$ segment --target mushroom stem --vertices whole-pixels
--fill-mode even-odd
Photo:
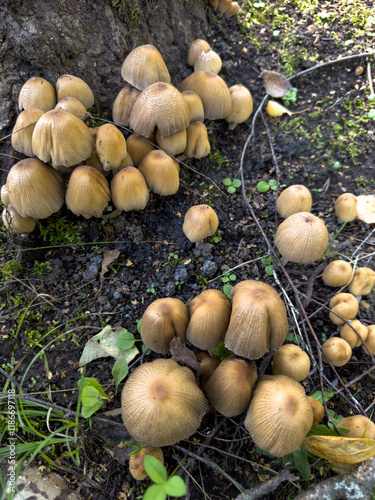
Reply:
[[[100,218],[105,219],[112,219],[118,217],[122,212],[122,210],[120,209],[115,209],[114,211],[109,214],[104,215]]]

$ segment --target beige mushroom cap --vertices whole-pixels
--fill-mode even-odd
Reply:
[[[356,296],[369,294],[373,289],[375,285],[375,272],[371,268],[363,267],[355,269],[354,273],[353,278],[348,287],[349,292]]]
[[[193,73],[183,80],[178,86],[178,88],[181,92],[191,90],[198,94],[202,101],[204,109],[204,118],[212,120],[225,118],[230,113],[232,104],[229,90],[224,80],[218,75],[214,73],[206,71],[198,71]]]
[[[232,299],[232,309],[229,326],[225,336],[225,346],[238,355],[248,359],[258,359],[271,349],[277,349],[284,343],[288,330],[288,323],[285,305],[274,288],[263,282],[252,280],[246,280],[236,284],[231,291]]]
[[[9,196],[7,186],[5,183],[1,188],[1,199],[2,203],[6,206],[10,204]]]
[[[328,363],[328,358],[334,367],[335,366],[340,367],[346,364],[350,359],[352,355],[352,349],[347,341],[340,337],[331,337],[322,344],[323,351],[322,354],[322,358],[324,362]]]
[[[32,136],[36,123],[40,117],[44,114],[44,111],[39,109],[33,108],[29,109],[21,112],[18,116],[12,132],[11,142],[13,149],[30,157],[33,157],[34,155],[32,148]]]
[[[82,79],[72,75],[66,74],[58,78],[56,85],[57,97],[57,101],[61,101],[64,97],[71,96],[77,98],[84,106],[86,110],[94,105],[94,96],[88,84]]]
[[[78,116],[83,117],[86,113],[87,111],[84,105],[80,100],[75,97],[71,96],[67,96],[63,98],[56,104],[55,109],[62,109],[76,116]]]
[[[347,293],[339,293],[332,298],[329,304],[329,308],[333,310],[329,314],[329,319],[337,325],[342,325],[345,321],[338,317],[335,313],[339,314],[342,317],[347,320],[350,320],[354,318],[358,312],[359,308],[358,302],[354,295]]]
[[[204,388],[207,381],[211,376],[221,362],[218,358],[211,356],[207,351],[201,350],[195,346],[194,350],[194,354],[204,372],[201,378],[201,384],[203,388]]]
[[[134,166],[138,167],[141,162],[146,155],[152,151],[155,150],[155,146],[148,140],[142,137],[135,134],[131,134],[127,139],[127,148],[128,154],[130,154],[133,160]]]
[[[368,328],[368,334],[367,338],[365,342],[367,347],[367,350],[365,346],[366,345],[362,345],[362,349],[367,355],[369,350],[372,355],[375,355],[375,325],[369,325]]]
[[[193,372],[189,368],[181,366],[171,359],[159,359],[138,366],[130,376],[124,386],[121,397],[122,411],[122,417],[127,430],[137,441],[149,446],[167,446],[187,438],[197,431],[208,406],[207,401],[203,393],[196,383]]]
[[[346,323],[343,324],[340,330],[340,336],[347,341],[350,345],[352,349],[356,347],[360,347],[363,343],[363,342],[367,340],[368,334],[368,327],[360,322],[359,320],[353,319],[350,324]],[[355,330],[354,332],[353,327]]]
[[[313,413],[313,425],[316,425],[320,423],[323,419],[325,415],[325,410],[323,405],[318,401],[314,398],[308,395],[308,399],[310,403]]]
[[[368,418],[363,415],[355,415],[339,420],[338,425],[345,428],[350,431],[344,437],[354,438],[358,438],[375,439],[375,424]]]
[[[153,192],[163,196],[173,195],[178,191],[179,185],[179,164],[163,151],[159,150],[153,150],[145,156],[139,165],[139,170],[145,178],[148,188]]]
[[[206,126],[200,121],[190,123],[186,130],[187,136],[186,149],[185,147],[184,155],[188,158],[195,158],[200,159],[207,156],[210,152],[210,144],[208,138],[208,134]]]
[[[126,167],[116,174],[112,179],[110,187],[111,191],[112,200],[117,209],[126,211],[137,210],[141,210],[145,208],[149,199],[149,191],[145,179],[139,170],[134,167]]]
[[[5,226],[10,231],[15,234],[31,233],[35,229],[36,223],[34,219],[30,217],[23,218],[10,204],[2,211],[2,219]]]
[[[340,222],[348,222],[352,221],[356,218],[357,214],[357,199],[355,195],[351,193],[344,193],[338,197],[335,203],[335,213]]]
[[[143,315],[140,329],[141,337],[146,346],[155,352],[165,354],[169,353],[170,342],[176,337],[179,337],[184,343],[186,339],[186,330],[188,325],[189,317],[188,310],[184,303],[178,299],[174,298],[163,298],[156,300],[149,305]]]
[[[284,344],[276,351],[273,357],[272,373],[275,375],[285,375],[299,382],[306,378],[310,370],[310,359],[306,352],[301,349],[298,345],[292,344]]]
[[[66,202],[67,206],[74,214],[83,216],[87,219],[93,217],[101,217],[110,200],[110,191],[108,183],[103,174],[95,168],[87,165],[82,165],[74,169],[68,183],[66,194]]]
[[[164,82],[169,84],[171,80],[169,73],[162,56],[158,49],[152,45],[143,45],[136,48],[128,54],[123,63],[121,69],[121,75],[123,79],[139,90],[143,91],[148,86],[157,82]]]
[[[145,88],[135,102],[130,113],[130,126],[136,134],[149,138],[156,126],[162,138],[171,136],[176,132],[180,132],[186,129],[190,121],[189,110],[185,101],[180,92],[174,87],[167,83],[155,83]]]
[[[210,236],[210,237],[214,235],[217,229],[219,221],[216,213],[210,205],[203,204],[199,205],[196,205],[192,207],[186,212],[183,225],[183,231],[185,235],[191,242],[196,243]]]
[[[64,191],[63,180],[61,174],[51,167],[42,162],[36,158],[28,158],[17,163],[9,171],[7,179],[7,188],[10,203],[17,212],[24,218],[31,217],[35,219],[43,219],[47,218],[54,213],[59,211],[64,202]]]
[[[302,444],[313,423],[313,411],[304,389],[298,382],[284,375],[270,376],[262,375],[256,385],[244,424],[255,444],[262,449],[277,457],[285,456],[297,450]]]
[[[323,271],[322,278],[325,285],[333,287],[340,287],[344,286],[351,280],[353,272],[353,268],[349,262],[342,260],[335,260],[326,265]]]
[[[190,44],[188,50],[187,60],[187,64],[192,67],[193,67],[197,56],[203,51],[206,50],[210,50],[211,48],[208,42],[202,39],[197,39]]]
[[[240,8],[238,3],[236,2],[231,2],[231,4],[227,10],[225,12],[225,16],[228,18],[233,16],[237,14],[238,13]]]
[[[54,108],[56,101],[56,95],[54,87],[46,80],[40,77],[32,77],[23,85],[19,94],[18,103],[19,110],[27,110],[31,108],[35,108],[40,109],[46,112]]]
[[[222,361],[208,380],[205,385],[205,391],[209,401],[218,412],[227,417],[231,417],[242,414],[249,406],[254,386],[257,379],[257,370],[255,362],[238,358],[235,356],[230,356]]]
[[[222,67],[222,61],[218,53],[211,49],[206,49],[208,50],[204,50],[197,55],[194,62],[194,71],[209,71],[213,73],[218,74]]]
[[[303,185],[291,185],[279,194],[276,204],[276,209],[281,217],[286,218],[295,213],[300,212],[310,212],[312,205],[312,197],[310,191]]]
[[[181,93],[187,105],[189,110],[190,122],[204,122],[204,110],[202,101],[200,97],[195,92],[187,90]]]
[[[174,156],[180,154],[184,152],[186,148],[187,138],[187,134],[186,129],[180,132],[177,132],[168,137],[162,138],[158,128],[156,131],[156,142],[159,147],[164,151],[170,155]]]
[[[146,455],[152,456],[156,458],[163,464],[164,462],[164,455],[162,449],[159,447],[146,447],[141,448],[138,452],[130,456],[129,461],[129,471],[135,480],[144,480],[148,475],[145,469],[144,464],[144,459]]]
[[[130,114],[133,106],[136,100],[142,92],[129,84],[120,91],[115,100],[113,105],[112,112],[112,116],[113,120],[116,125],[121,125],[126,127],[130,127]]]
[[[95,147],[97,153],[105,171],[108,171],[113,169],[117,169],[126,158],[127,154],[126,140],[121,131],[113,124],[104,124],[99,127],[97,131]]]
[[[205,290],[199,295],[195,297],[189,302],[188,307],[190,318],[186,333],[186,339],[192,344],[203,350],[211,349],[217,346],[224,341],[225,334],[230,320],[231,305],[224,293],[219,290],[214,289]]]
[[[229,130],[233,130],[237,125],[246,121],[250,116],[253,110],[253,100],[250,91],[246,87],[241,84],[237,84],[229,88],[231,99],[232,104],[230,113],[224,118],[229,124]]]
[[[275,243],[285,262],[289,261],[297,263],[310,264],[315,262],[322,257],[327,247],[328,241],[328,232],[323,220],[308,212],[299,212],[293,214],[285,219],[279,226],[275,235]]]

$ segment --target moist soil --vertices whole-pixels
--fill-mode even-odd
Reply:
[[[270,118],[263,109],[255,121],[253,138],[245,145],[252,130],[252,118],[230,131],[224,119],[208,123],[211,156],[200,160],[187,160],[181,167],[179,192],[164,198],[152,193],[146,210],[123,213],[118,218],[86,220],[75,216],[65,208],[27,236],[3,234],[2,268],[12,258],[22,265],[22,269],[3,280],[1,291],[1,367],[6,371],[20,363],[12,376],[19,385],[27,367],[47,341],[41,337],[49,331],[48,340],[57,340],[45,350],[45,356],[36,357],[23,381],[23,392],[73,411],[77,404],[77,383],[82,376],[78,361],[87,342],[107,325],[124,327],[138,338],[137,324],[149,304],[162,297],[176,297],[186,304],[201,291],[251,279],[264,281],[289,298],[288,311],[289,331],[299,338],[297,323],[306,336],[302,342],[312,361],[312,371],[302,383],[308,395],[321,390],[317,343],[338,334],[338,328],[328,320],[328,311],[324,308],[337,290],[325,286],[320,278],[323,266],[338,255],[330,252],[322,261],[309,265],[288,263],[285,268],[296,288],[308,297],[302,300],[316,337],[303,322],[303,315],[284,270],[273,261],[274,276],[261,259],[269,255],[267,239],[271,247],[280,217],[274,213],[278,191],[292,184],[303,184],[312,192],[313,201],[312,212],[324,220],[332,241],[337,236],[329,250],[349,258],[357,249],[358,265],[374,268],[374,239],[371,225],[357,220],[342,226],[334,214],[334,202],[342,192],[373,194],[375,182],[373,143],[373,121],[346,102],[368,104],[369,91],[365,57],[328,65],[295,78],[292,83],[298,90],[298,100],[287,107],[302,114]],[[233,499],[240,492],[212,463],[226,472],[245,489],[259,486],[283,470],[285,461],[267,456],[257,449],[243,426],[244,415],[227,419],[212,409],[197,433],[178,444],[195,455],[189,456],[173,445],[164,449],[166,466],[170,474],[181,463],[179,470],[188,487],[187,498]],[[133,449],[119,444],[132,439],[122,426],[120,416],[102,415],[120,407],[121,384],[117,392],[112,374],[113,358],[107,357],[87,363],[85,376],[98,379],[110,399],[100,408],[100,415],[107,423],[93,421],[92,430],[83,418],[80,436],[81,469],[63,454],[63,447],[50,453],[57,469],[84,498],[101,499],[140,498],[150,483],[135,481],[128,471],[127,455]],[[230,86],[241,82],[251,90],[256,112],[265,94],[261,70],[283,71],[282,54],[275,47],[274,25],[266,20],[246,27],[248,10],[244,9],[238,17],[229,19],[211,12],[211,31],[207,39],[223,60],[221,75]],[[299,58],[295,73],[343,56],[364,52],[358,48],[368,43],[366,36],[357,39],[351,52],[344,51],[345,24],[314,24],[314,19],[287,4],[284,11],[295,21],[290,51],[301,45],[309,52],[318,54],[317,59]],[[335,372],[327,365],[323,365],[324,389],[339,391],[342,380],[355,399],[343,390],[330,399],[327,408],[345,417],[369,408],[375,399],[373,376],[369,372],[373,364],[369,355],[357,348],[349,362]],[[182,232],[183,217],[191,206],[204,203],[213,206],[220,221],[215,237],[196,244],[191,243]],[[312,470],[313,481],[304,481],[297,470],[295,484],[283,483],[271,494],[271,498],[291,498],[309,486],[335,474],[326,462]],[[368,325],[374,323],[374,293],[370,293],[360,304],[358,319]],[[222,179],[240,179],[242,169],[244,184],[232,194],[227,193]],[[260,194],[256,185],[261,181],[277,180],[280,188]],[[271,373],[271,355],[257,360],[258,373]],[[102,272],[103,259],[109,250],[119,250],[119,256]],[[156,354],[141,357],[141,351],[129,369],[161,356]],[[356,119],[361,131],[345,128],[345,122]],[[63,227],[64,236],[52,232],[53,227]],[[244,200],[243,191],[254,212],[256,221]],[[359,152],[353,157],[350,153],[354,142]],[[342,148],[338,146],[337,136],[344,135]],[[40,262],[48,265],[40,275]],[[228,269],[231,276],[230,280],[223,275]],[[257,47],[251,40],[257,34]]]

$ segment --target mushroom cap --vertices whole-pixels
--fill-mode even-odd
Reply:
[[[219,413],[227,417],[232,417],[243,413],[249,406],[252,394],[257,378],[257,370],[255,362],[238,358],[235,356],[230,356],[222,361],[208,380],[205,385],[205,391],[209,401]]]
[[[340,222],[348,222],[352,221],[356,218],[357,214],[357,199],[355,195],[351,193],[344,193],[338,197],[335,203],[335,213]]]
[[[350,431],[344,437],[354,438],[358,438],[375,439],[375,424],[368,418],[363,415],[356,415],[348,417],[339,420],[338,425]]]
[[[149,199],[149,191],[145,179],[139,170],[134,167],[126,167],[116,174],[112,179],[110,187],[111,191],[112,200],[117,209],[126,211],[135,210],[141,210],[145,208]]]
[[[365,267],[362,267],[355,269],[352,281],[350,283],[348,288],[349,292],[356,296],[369,294],[375,285],[375,272],[371,268]]]
[[[181,92],[191,90],[198,94],[202,101],[204,109],[204,118],[212,120],[224,118],[230,113],[232,104],[229,90],[225,82],[221,77],[214,73],[206,71],[198,71],[193,73],[183,80],[178,86],[178,88]]]
[[[14,165],[9,171],[7,179],[7,187],[9,200],[14,209],[24,218],[31,217],[35,219],[43,219],[47,218],[54,213],[59,211],[64,202],[64,188],[62,175],[54,169],[36,158],[27,158]]]
[[[207,351],[201,350],[195,346],[194,350],[194,354],[198,361],[200,365],[203,369],[204,373],[201,378],[201,383],[203,388],[208,380],[221,362],[218,358],[211,356]]]
[[[308,399],[310,403],[313,413],[313,425],[316,425],[320,423],[323,419],[325,415],[325,411],[324,407],[319,401],[314,398],[308,395]]]
[[[179,185],[179,165],[172,158],[163,151],[159,150],[153,150],[145,156],[139,165],[139,170],[145,178],[148,188],[155,193],[164,196],[173,195],[178,191]]]
[[[182,153],[186,150],[187,136],[186,129],[180,132],[177,132],[168,137],[162,138],[158,128],[156,131],[156,141],[158,146],[164,151],[170,155],[174,156]]]
[[[332,365],[339,367],[345,365],[350,359],[352,354],[352,350],[348,342],[342,338],[334,336],[325,341],[322,345],[323,352],[322,353],[322,358],[324,362],[328,363],[328,358]]]
[[[112,169],[117,169],[125,159],[127,155],[126,141],[124,136],[116,126],[112,124],[104,124],[99,127],[97,131],[95,147],[104,170],[108,171]]]
[[[67,207],[76,215],[81,215],[88,219],[93,216],[96,217],[101,217],[110,200],[110,190],[107,180],[101,172],[92,166],[82,165],[74,169],[70,177],[68,184],[65,198]]]
[[[218,53],[211,49],[207,49],[200,52],[196,57],[194,63],[194,71],[209,71],[213,73],[218,74],[222,67],[222,61]]]
[[[138,167],[141,162],[146,155],[151,151],[155,150],[155,146],[150,142],[146,139],[142,137],[135,134],[131,134],[127,139],[127,148],[128,154],[130,154],[133,160],[134,166]]]
[[[176,132],[180,132],[186,129],[190,121],[189,110],[185,101],[180,92],[174,87],[168,83],[154,83],[143,90],[133,105],[130,115],[130,126],[136,134],[149,138],[155,127],[157,127],[162,138],[171,136]]]
[[[63,98],[56,104],[55,109],[62,109],[74,115],[79,116],[83,116],[85,115],[87,110],[83,103],[77,98],[73,96],[67,96]]]
[[[229,124],[229,129],[232,130],[237,126],[235,125],[245,122],[250,116],[253,110],[253,100],[250,91],[246,87],[241,84],[237,84],[229,88],[231,99],[232,104],[230,113],[224,118]]]
[[[135,480],[144,480],[148,475],[144,467],[144,459],[146,455],[152,456],[156,458],[163,464],[164,462],[164,455],[162,449],[159,447],[146,447],[141,448],[138,452],[134,454],[129,457],[129,471]]]
[[[275,243],[283,258],[284,262],[288,261],[297,263],[310,264],[320,259],[323,255],[327,247],[328,241],[328,232],[323,220],[308,212],[298,212],[289,216],[279,225],[275,235]]]
[[[298,345],[292,344],[285,344],[278,348],[273,357],[272,373],[275,375],[285,375],[299,382],[306,378],[310,370],[310,359],[306,352],[301,349]]]
[[[358,312],[359,308],[358,302],[354,295],[347,293],[339,293],[332,298],[329,304],[329,308],[334,312],[329,312],[329,318],[334,324],[338,325],[342,325],[345,321],[338,317],[335,313],[339,314],[341,316],[346,320],[350,320],[354,318]]]
[[[185,215],[183,226],[183,231],[185,235],[191,242],[195,243],[201,241],[209,236],[213,236],[217,229],[219,222],[216,212],[208,205],[203,204],[199,205],[196,205],[189,208]]]
[[[236,354],[248,359],[258,359],[271,349],[277,349],[284,343],[288,330],[288,323],[285,305],[274,288],[263,282],[252,280],[246,280],[236,284],[231,290],[232,299],[232,309],[229,326],[225,336],[225,346]]]
[[[44,111],[39,109],[34,108],[30,108],[30,109],[22,111],[18,116],[12,132],[11,141],[13,149],[30,157],[34,156],[32,148],[32,136],[36,123],[40,117],[44,114]]]
[[[56,95],[54,87],[46,80],[40,77],[32,77],[26,82],[25,82],[20,91],[18,101],[18,106],[20,110],[27,110],[31,108],[35,108],[40,109],[46,112],[54,108],[56,101]]]
[[[225,13],[229,10],[232,3],[232,0],[219,0],[217,6],[218,10],[222,13],[227,14]]]
[[[168,70],[161,54],[157,48],[152,45],[142,45],[131,51],[125,59],[121,68],[121,75],[123,79],[139,90],[143,91],[148,86],[157,82],[164,82],[169,84],[171,80]]]
[[[313,418],[313,412],[303,387],[296,381],[284,375],[269,376],[262,375],[255,387],[247,415],[244,424],[255,444],[278,458],[292,453],[298,449],[312,426]]]
[[[1,188],[1,199],[2,203],[6,206],[10,204],[9,196],[7,186],[5,183]]]
[[[346,323],[343,324],[340,330],[340,336],[348,342],[352,349],[356,347],[360,347],[367,338],[368,336],[368,327],[360,322],[359,320],[353,319],[350,324]],[[356,332],[352,329],[353,327],[356,331]],[[358,337],[357,332],[359,335]]]
[[[194,64],[196,58],[202,51],[206,50],[210,50],[210,46],[208,42],[202,39],[197,39],[194,41],[189,45],[187,57],[187,64],[193,68]]]
[[[189,109],[190,123],[198,121],[200,122],[204,122],[204,110],[202,101],[200,97],[195,92],[187,90],[181,93]]]
[[[195,158],[200,159],[206,156],[210,153],[210,144],[208,139],[208,135],[206,126],[200,121],[190,123],[186,130],[187,136],[186,149],[185,147],[184,155],[189,158]]]
[[[281,217],[286,218],[295,213],[300,212],[310,212],[312,205],[312,197],[310,191],[303,185],[292,185],[282,191],[277,200],[276,205],[276,209]]]
[[[34,219],[30,217],[23,218],[19,213],[15,211],[13,207],[9,204],[2,212],[2,219],[5,226],[10,231],[15,234],[31,233],[35,229],[36,223]]]
[[[362,344],[362,349],[367,355],[368,353],[368,349],[372,355],[375,355],[375,325],[369,325],[368,328],[368,335],[366,341],[365,341],[367,348],[363,345]]]
[[[112,112],[112,117],[115,124],[127,127],[129,127],[130,113],[134,104],[136,100],[140,95],[141,91],[132,86],[133,85],[128,84],[120,91],[115,100],[113,105]]]
[[[189,317],[188,309],[183,302],[175,298],[163,298],[156,300],[149,305],[143,315],[140,329],[141,337],[146,346],[155,352],[165,354],[169,353],[170,342],[176,337],[180,337],[183,343],[186,341],[186,330],[188,325]]]
[[[43,114],[39,119],[35,126],[32,136],[32,149],[34,154],[47,164],[51,160],[53,165],[61,165],[67,167],[71,167],[83,161],[91,155],[93,150],[93,140],[88,128],[81,119],[62,109],[54,109]]]
[[[349,262],[342,260],[335,260],[326,265],[323,271],[322,278],[325,285],[333,287],[340,287],[344,286],[351,280],[353,272],[353,268]]]
[[[56,82],[57,101],[61,101],[64,97],[71,96],[77,98],[84,106],[86,110],[94,105],[94,96],[88,84],[80,78],[69,74],[65,74],[58,78]]]
[[[127,430],[136,440],[149,446],[167,446],[187,438],[197,430],[208,406],[205,396],[195,382],[194,374],[189,368],[181,366],[171,359],[159,359],[138,366],[130,376],[124,386],[121,397],[122,411],[122,417]]]
[[[199,295],[193,298],[188,304],[188,309],[190,318],[186,333],[186,337],[187,341],[203,350],[211,349],[217,346],[224,341],[225,334],[229,323],[231,310],[231,305],[225,294],[219,290],[214,289],[205,290]]]
[[[225,17],[229,18],[237,14],[240,8],[238,3],[236,2],[231,2],[230,6],[229,7],[225,12]]]

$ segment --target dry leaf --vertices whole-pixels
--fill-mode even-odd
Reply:
[[[375,222],[375,195],[361,195],[357,197],[357,219],[358,219],[370,224]]]
[[[290,117],[293,113],[280,104],[274,101],[269,101],[267,105],[266,110],[267,114],[273,117],[278,117],[286,113],[287,113]]]
[[[326,436],[316,435],[305,438],[302,445],[307,451],[321,458],[344,464],[357,464],[375,456],[375,439],[357,438],[350,438],[339,436]]]
[[[170,352],[173,360],[182,365],[191,368],[198,377],[203,377],[204,371],[201,365],[195,356],[194,352],[186,347],[179,337],[175,337],[170,344]]]
[[[103,256],[102,267],[100,275],[100,287],[97,293],[95,294],[94,299],[98,296],[101,291],[103,285],[104,279],[104,275],[108,270],[108,266],[115,261],[118,257],[121,251],[117,250],[105,250]]]
[[[282,75],[276,72],[272,71],[263,71],[262,74],[265,89],[268,95],[277,98],[283,97],[293,89],[289,81]]]

